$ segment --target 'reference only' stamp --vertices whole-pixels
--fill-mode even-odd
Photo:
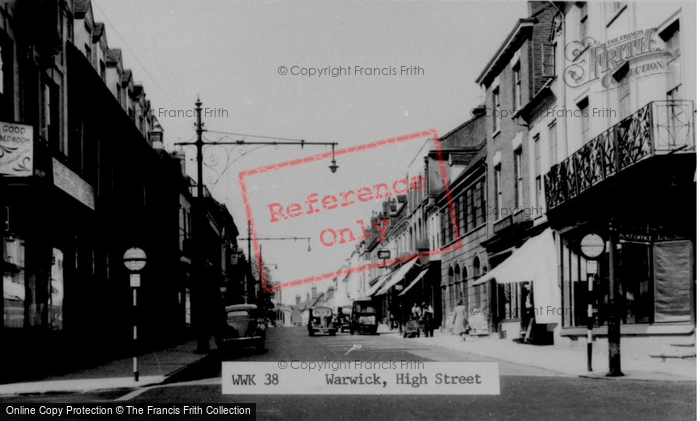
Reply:
[[[265,203],[265,221],[258,220],[274,227],[291,220],[318,218],[318,215],[328,214],[363,203],[406,194],[412,191],[420,191],[428,188],[428,182],[421,174],[408,177],[388,180],[370,185],[350,185],[334,193],[321,195],[315,191],[301,197],[296,201],[271,200]],[[452,229],[457,229],[457,218],[451,197],[448,174],[442,155],[437,131],[431,129],[341,149],[334,152],[336,156],[359,152],[363,152],[378,148],[391,148],[408,141],[432,140],[439,168],[440,186],[445,190]],[[387,240],[388,219],[376,220],[367,225],[363,218],[351,221],[343,228],[322,227],[313,235],[325,248],[371,238],[373,233],[367,231],[368,227],[377,234],[377,241],[382,242]],[[420,256],[426,256],[444,253],[462,247],[459,237],[455,242],[445,247],[393,258],[380,263],[371,263],[330,272],[314,274],[275,285],[268,285],[265,276],[265,270],[260,272],[262,290],[269,291],[302,285],[352,273],[366,271],[380,266],[406,262]],[[251,199],[246,180],[252,176],[332,158],[333,151],[322,153],[243,171],[238,174],[239,183],[247,218],[250,222],[250,236],[254,246],[255,256],[258,266],[262,264],[256,233],[256,222],[251,206]],[[382,150],[385,155],[392,151]]]

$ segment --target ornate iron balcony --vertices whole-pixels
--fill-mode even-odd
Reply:
[[[635,164],[655,155],[695,152],[694,129],[694,101],[655,101],[648,104],[594,138],[562,162],[552,167],[545,177],[546,202],[548,210],[553,209],[602,181]]]

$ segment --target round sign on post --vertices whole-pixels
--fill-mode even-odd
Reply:
[[[123,258],[123,262],[127,269],[131,272],[130,277],[130,285],[133,289],[133,306],[135,310],[137,306],[137,291],[141,284],[140,274],[137,273],[145,267],[147,261],[147,257],[145,251],[137,247],[133,247],[125,251]],[[134,347],[133,366],[134,381],[138,382],[139,378],[138,357],[136,353],[138,334],[137,320],[134,317],[133,334]]]
[[[582,238],[580,244],[580,252],[588,260],[586,263],[586,269],[588,289],[587,324],[587,355],[588,371],[592,373],[593,369],[592,365],[593,329],[594,319],[593,315],[594,299],[594,285],[595,277],[598,271],[598,265],[596,260],[605,250],[605,242],[600,235],[593,233],[589,233]]]
[[[145,267],[147,259],[146,253],[140,248],[133,247],[129,249],[124,253],[123,260],[125,266],[132,272],[137,272],[141,270]]]
[[[580,243],[580,250],[584,257],[591,260],[596,259],[605,251],[605,242],[601,236],[594,233],[590,233],[583,237]]]

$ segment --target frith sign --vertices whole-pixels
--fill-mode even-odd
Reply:
[[[590,37],[568,43],[565,50],[566,61],[570,63],[564,70],[564,80],[567,85],[574,88],[582,87],[599,80],[604,90],[615,89],[624,83],[644,77],[667,72],[667,62],[671,53],[664,49],[664,42],[660,40],[656,34],[657,28],[636,31],[604,42],[600,42]]]

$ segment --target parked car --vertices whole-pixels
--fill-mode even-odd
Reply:
[[[307,325],[309,336],[313,336],[317,333],[327,333],[331,336],[335,336],[337,330],[333,315],[332,309],[325,307],[315,307],[308,310],[308,325]]]
[[[353,336],[355,332],[361,333],[362,332],[373,334],[377,334],[378,324],[379,320],[375,306],[373,302],[369,300],[353,301],[351,318],[350,332]]]
[[[260,351],[265,350],[266,328],[265,318],[261,315],[257,306],[253,304],[237,304],[225,307],[226,315],[226,323],[216,336],[216,343],[218,348],[224,351],[245,346],[253,346]]]

